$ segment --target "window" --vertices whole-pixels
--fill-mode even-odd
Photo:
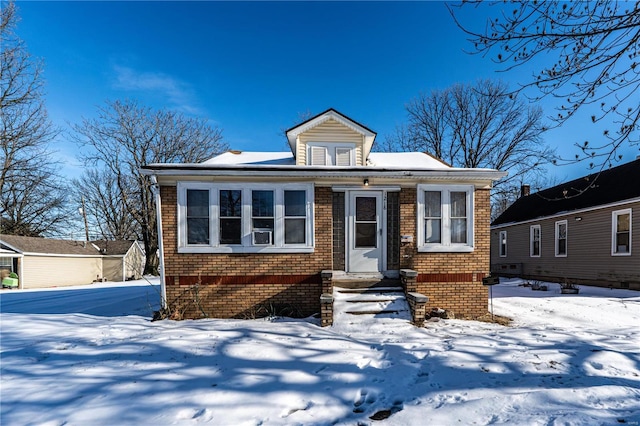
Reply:
[[[9,257],[0,257],[0,270],[5,269],[7,269],[12,272],[13,270],[13,259]]]
[[[241,190],[219,190],[219,206],[220,210],[219,215],[220,244],[241,244],[242,236],[242,207]]]
[[[500,231],[499,234],[499,256],[502,257],[507,257],[507,232],[506,230],[504,231]]]
[[[335,156],[336,160],[335,162],[336,166],[352,166],[352,154],[353,150],[350,148],[342,148],[338,147],[336,150],[336,154]]]
[[[310,146],[310,160],[309,165],[318,165],[323,166],[327,165],[327,151],[326,147],[316,146]]]
[[[555,257],[567,257],[567,220],[555,222]]]
[[[541,229],[540,225],[532,225],[530,228],[530,257],[540,257],[541,253]]]
[[[188,189],[186,192],[186,210],[187,232],[187,244],[192,245],[208,245],[210,240],[209,217],[209,190],[195,189]]]
[[[307,164],[317,166],[338,166],[345,167],[355,165],[355,144],[343,143],[330,143],[310,142],[308,143],[307,158]]]
[[[213,252],[240,253],[263,252],[312,252],[314,243],[313,226],[313,184],[218,184],[195,182],[178,182],[178,252]]]
[[[631,255],[631,225],[632,213],[631,209],[623,209],[625,210],[614,211],[612,214],[612,255]]]
[[[418,243],[419,251],[454,252],[468,252],[473,250],[473,198],[474,188],[470,185],[418,185]]]

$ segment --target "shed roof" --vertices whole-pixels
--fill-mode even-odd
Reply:
[[[114,241],[110,240],[99,240],[95,241],[92,241],[92,243],[99,248],[101,254],[106,255],[125,255],[129,250],[134,243],[135,245],[135,241],[121,240]]]
[[[38,237],[32,237],[9,235],[0,235],[0,244],[16,250],[22,253],[34,253],[43,254],[72,255],[99,256],[100,254],[96,248],[92,245],[83,241],[61,240]]]
[[[493,226],[527,221],[533,219],[555,215],[560,213],[576,211],[633,199],[640,197],[640,158],[622,165],[588,175],[520,198],[502,213],[492,224]]]

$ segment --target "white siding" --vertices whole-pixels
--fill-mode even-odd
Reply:
[[[22,282],[23,288],[35,288],[90,284],[98,277],[102,277],[102,261],[101,257],[70,257],[38,256],[26,255],[23,259],[23,276],[19,278]]]

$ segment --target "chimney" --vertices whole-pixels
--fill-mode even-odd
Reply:
[[[521,184],[521,192],[520,196],[523,197],[530,195],[530,185],[523,184],[522,186]]]

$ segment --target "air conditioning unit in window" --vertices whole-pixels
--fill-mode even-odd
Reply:
[[[252,232],[253,240],[253,245],[271,245],[272,243],[272,231],[270,230],[255,230]]]

